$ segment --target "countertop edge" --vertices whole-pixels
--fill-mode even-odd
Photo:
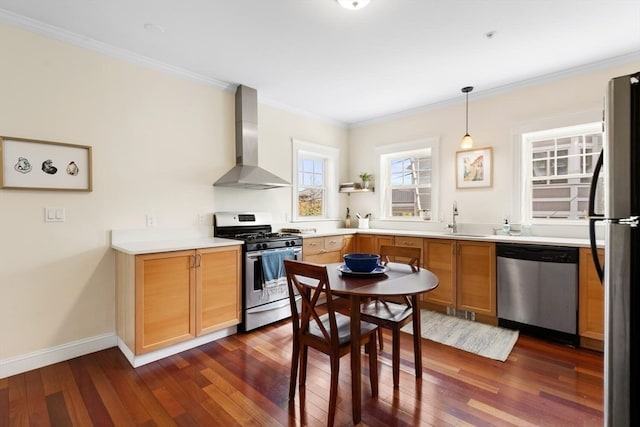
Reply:
[[[112,244],[111,249],[131,255],[135,255],[164,252],[220,247],[242,245],[244,241],[215,237],[208,237],[206,238],[193,238],[183,239],[124,242],[117,244]]]

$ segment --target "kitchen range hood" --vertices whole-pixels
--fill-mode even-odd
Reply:
[[[291,187],[290,183],[258,166],[258,138],[257,115],[257,90],[240,84],[236,91],[235,99],[236,165],[228,172],[214,183],[214,186],[220,186],[251,189],[267,189],[285,187]]]

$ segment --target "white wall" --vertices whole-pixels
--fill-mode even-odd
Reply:
[[[211,185],[235,163],[234,123],[234,94],[227,91],[49,39],[5,25],[0,25],[0,135],[88,145],[93,147],[93,192],[74,193],[62,191],[0,190],[0,378],[10,370],[2,368],[47,350],[113,334],[115,330],[114,299],[114,256],[110,246],[110,229],[144,229],[146,214],[155,214],[158,228],[185,228],[198,226],[198,214],[205,213],[207,224],[212,225],[212,213],[217,210],[240,209],[263,210],[290,217],[290,189],[257,192],[215,188]],[[339,147],[346,153],[347,129],[315,119],[260,105],[259,132],[265,143],[260,148],[260,165],[285,178],[291,177],[291,137]],[[44,207],[65,207],[66,223],[44,223]],[[345,173],[347,156],[340,170]]]
[[[458,222],[498,227],[504,215],[509,215],[514,222],[519,220],[514,202],[514,196],[518,190],[519,163],[518,154],[519,135],[524,132],[598,121],[602,119],[603,99],[609,78],[640,71],[640,63],[635,56],[635,62],[582,73],[560,79],[527,86],[491,96],[482,95],[482,88],[477,88],[469,97],[469,130],[474,140],[475,147],[493,146],[493,184],[492,188],[456,189],[455,174],[455,156],[465,129],[465,107],[463,93],[459,94],[461,103],[355,128],[350,133],[350,169],[354,178],[362,171],[375,172],[377,163],[375,148],[382,145],[419,140],[436,136],[440,141],[440,215],[445,223],[427,224],[423,222],[403,223],[396,221],[373,221],[372,226],[378,228],[425,228],[443,230],[446,223],[451,221],[451,207],[454,200],[458,202]],[[587,237],[586,227],[538,226],[533,228],[538,234],[565,235]],[[376,195],[359,194],[352,196],[351,209],[361,212],[376,212]]]

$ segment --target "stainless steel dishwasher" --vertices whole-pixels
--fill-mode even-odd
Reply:
[[[578,345],[577,319],[578,303],[578,248],[519,244],[496,244],[497,264],[497,307],[500,326],[521,330],[522,332],[573,345]]]

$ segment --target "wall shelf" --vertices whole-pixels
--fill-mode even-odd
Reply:
[[[369,192],[373,193],[375,188],[363,189],[357,188],[359,189],[355,189],[343,190],[345,189],[338,191],[341,193],[349,193],[347,194],[354,193],[364,193]]]

